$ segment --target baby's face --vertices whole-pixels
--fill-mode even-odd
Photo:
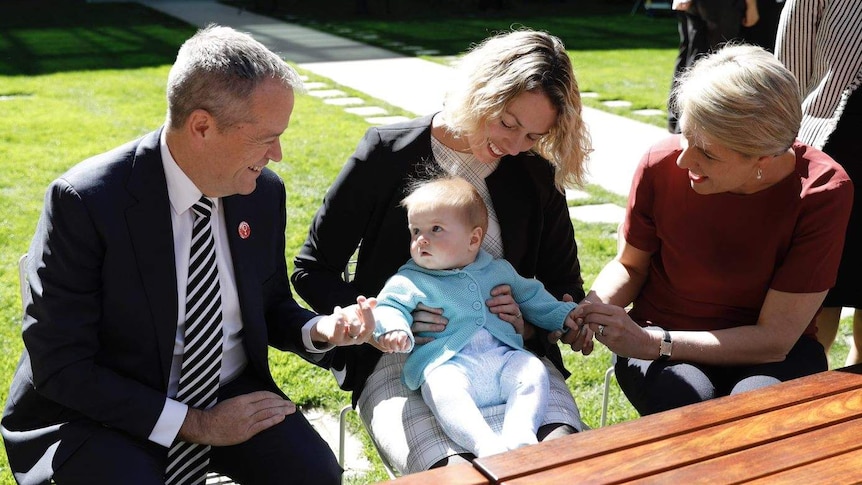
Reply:
[[[411,256],[418,266],[430,269],[450,269],[461,268],[473,262],[477,254],[476,250],[471,250],[471,239],[473,235],[473,230],[456,210],[451,208],[439,208],[432,210],[416,210],[408,213],[409,228],[411,235]]]

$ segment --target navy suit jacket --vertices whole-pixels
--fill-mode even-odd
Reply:
[[[109,426],[146,442],[164,406],[177,327],[178,303],[173,237],[168,192],[159,149],[160,130],[106,153],[82,162],[51,184],[29,253],[27,272],[31,290],[23,321],[24,352],[15,373],[2,421],[2,433],[12,471],[21,484],[45,481],[97,426]],[[249,367],[271,391],[281,393],[271,376],[267,360],[268,345],[305,355],[300,329],[315,314],[300,307],[292,298],[286,270],[285,253],[286,196],[282,180],[266,168],[258,178],[256,191],[249,195],[222,198],[243,322],[243,340]],[[250,236],[243,240],[236,229],[243,220],[252,228]]]

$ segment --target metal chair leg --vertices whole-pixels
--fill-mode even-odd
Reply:
[[[354,411],[352,405],[346,405],[340,410],[339,425],[339,443],[338,462],[343,469],[345,465],[346,439],[346,429],[347,421],[346,417],[349,412]],[[383,467],[390,479],[394,480],[397,476],[393,468],[385,456],[380,450],[373,435],[364,424],[364,422],[360,419],[366,431],[370,437],[373,446]]]
[[[601,418],[600,423],[600,427],[604,427],[606,423],[608,407],[609,403],[609,396],[610,380],[614,373],[614,366],[611,366],[605,371],[604,386]]]

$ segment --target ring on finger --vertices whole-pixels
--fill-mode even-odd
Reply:
[[[521,319],[522,317],[522,313],[519,311],[515,317],[517,319]]]
[[[358,335],[356,335],[348,334],[348,335],[351,339],[356,340],[358,337]]]
[[[598,333],[600,336],[604,336],[604,333],[605,325],[600,324],[598,327]]]

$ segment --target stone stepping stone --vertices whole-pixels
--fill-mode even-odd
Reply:
[[[322,89],[328,87],[327,83],[321,82],[306,82],[305,81],[304,86],[307,90],[317,90]]]
[[[631,107],[632,103],[628,101],[622,100],[608,100],[610,101],[606,101],[602,102],[602,104],[609,107],[613,107],[626,108]]]
[[[354,97],[341,97],[339,98],[329,98],[324,100],[324,103],[332,105],[341,106],[361,105],[364,104],[364,100],[360,98]]]
[[[419,50],[414,53],[417,55],[433,56],[440,53],[441,52],[435,49],[422,49],[424,50]]]
[[[590,194],[586,192],[580,190],[572,189],[565,189],[566,200],[569,201],[582,200],[590,198]]]
[[[575,207],[569,207],[569,214],[571,218],[588,223],[595,223],[600,222],[618,224],[624,220],[625,213],[625,209],[615,204],[607,203],[603,204],[579,206]]]
[[[633,110],[632,113],[636,115],[643,116],[665,116],[665,111],[657,109],[640,109],[638,110]]]
[[[309,95],[320,98],[328,98],[341,97],[346,96],[346,93],[339,90],[332,89],[328,90],[316,90],[308,91]]]
[[[388,124],[405,121],[408,121],[410,118],[403,116],[383,116],[379,117],[369,117],[364,119],[371,124]]]
[[[345,111],[351,114],[363,116],[371,116],[384,115],[388,113],[385,109],[375,106],[361,106],[363,107],[346,108]]]

